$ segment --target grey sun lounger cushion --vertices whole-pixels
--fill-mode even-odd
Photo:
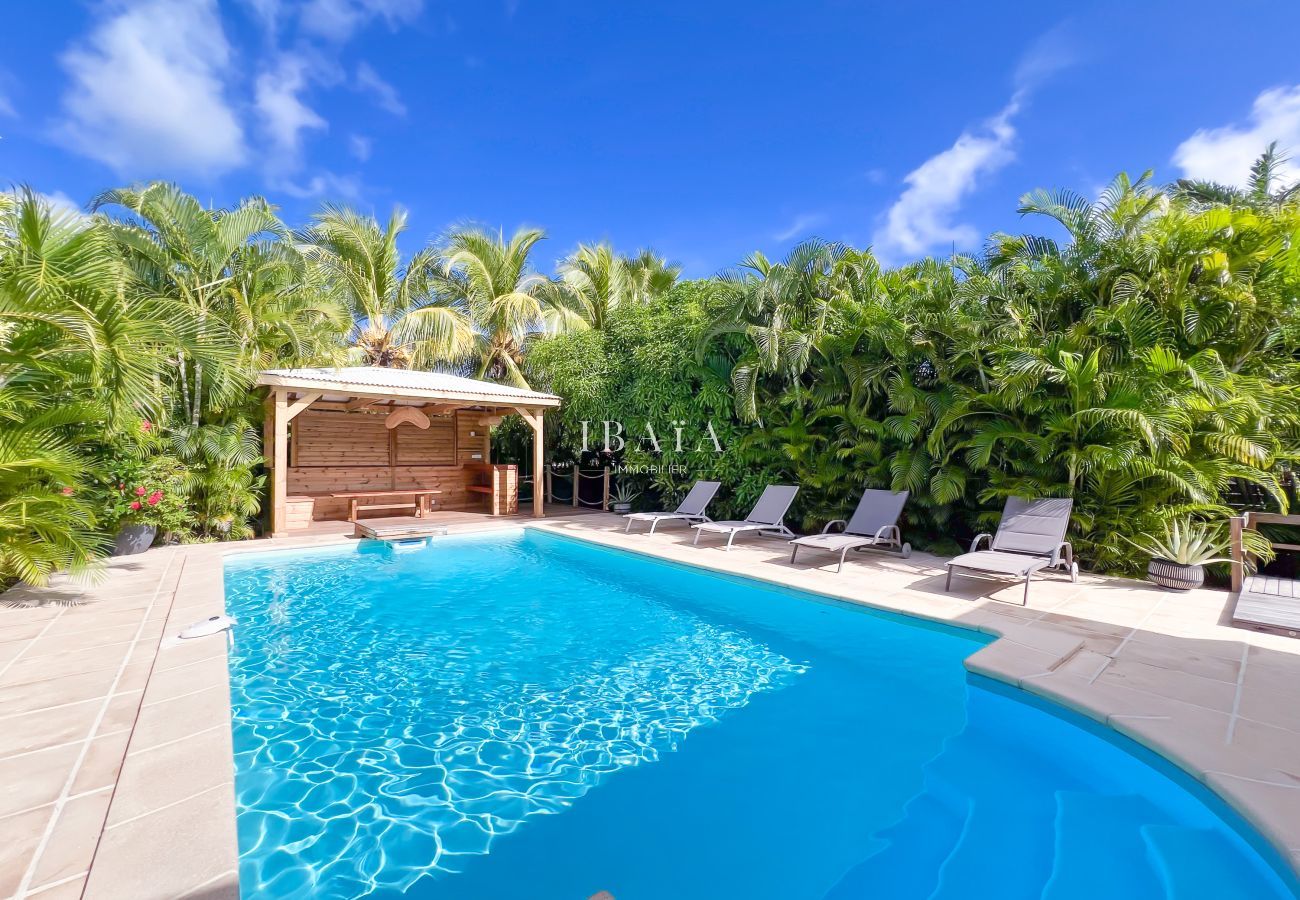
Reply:
[[[853,515],[840,533],[831,533],[830,528],[842,520],[828,523],[822,534],[804,536],[791,541],[792,548],[791,563],[795,561],[799,548],[806,547],[840,554],[837,571],[841,570],[848,550],[875,546],[897,548],[904,557],[910,556],[910,545],[903,544],[897,523],[909,495],[909,491],[895,492],[868,488],[864,493]]]
[[[773,532],[792,538],[794,533],[784,525],[783,520],[799,489],[797,486],[781,485],[768,485],[745,520],[731,520],[697,524],[693,526],[697,531],[694,543],[698,543],[700,535],[705,531],[728,534],[727,550],[731,548],[732,542],[737,534],[749,531]]]
[[[1008,498],[996,535],[991,537],[986,534],[978,535],[972,543],[971,551],[947,562],[948,575],[945,590],[949,588],[954,570],[997,575],[1007,575],[1025,579],[1024,599],[1027,604],[1029,583],[1035,573],[1047,567],[1065,567],[1073,580],[1077,581],[1077,566],[1074,562],[1071,545],[1065,539],[1073,503],[1071,498],[1032,499]],[[978,550],[980,542],[989,538],[990,550]]]
[[[683,520],[690,522],[702,521],[706,522],[711,521],[705,512],[720,486],[720,482],[712,481],[697,481],[674,512],[641,512],[628,514],[624,517],[628,520],[625,533],[634,521],[647,521],[651,523],[650,534],[654,531],[660,521]]]

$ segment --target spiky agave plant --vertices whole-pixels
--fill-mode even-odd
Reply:
[[[1163,533],[1144,535],[1135,540],[1129,539],[1133,546],[1155,559],[1160,559],[1186,566],[1201,566],[1223,562],[1230,562],[1230,558],[1221,555],[1227,548],[1227,541],[1221,527],[1188,516],[1171,518]]]

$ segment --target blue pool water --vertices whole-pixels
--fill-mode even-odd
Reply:
[[[532,532],[440,538],[413,550],[369,542],[351,548],[237,557],[226,565],[227,607],[239,621],[231,664],[242,889],[245,897],[404,897],[578,900],[607,889],[617,900],[928,898],[1107,898],[1267,898],[1295,896],[1276,859],[1225,823],[1218,804],[1110,741],[990,684],[969,681],[962,663],[986,638]]]

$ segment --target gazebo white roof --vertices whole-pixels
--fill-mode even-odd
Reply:
[[[444,373],[380,367],[342,367],[338,368],[307,368],[266,370],[259,374],[257,384],[297,392],[321,392],[326,400],[332,395],[343,397],[372,397],[421,402],[447,400],[494,406],[558,407],[562,400],[557,396]]]

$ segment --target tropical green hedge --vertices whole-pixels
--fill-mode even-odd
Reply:
[[[1085,563],[1102,570],[1135,571],[1143,557],[1131,541],[1189,513],[1220,524],[1231,506],[1289,507],[1300,429],[1300,187],[1278,188],[1281,156],[1270,147],[1244,190],[1187,182],[1164,188],[1120,177],[1095,203],[1070,193],[1027,195],[1020,211],[1046,228],[990,236],[984,252],[883,270],[870,251],[810,240],[776,263],[756,253],[734,271],[677,284],[678,269],[648,250],[624,257],[605,244],[580,246],[545,275],[532,262],[542,231],[456,228],[407,257],[398,248],[406,220],[399,209],[387,221],[326,205],[303,230],[291,231],[262,197],[214,210],[166,182],[107,191],[82,214],[55,210],[35,192],[0,193],[0,585],[93,567],[123,523],[154,524],[167,540],[225,540],[252,536],[265,499],[256,373],[264,368],[337,363],[428,367],[553,390],[567,402],[548,422],[554,464],[615,465],[644,505],[672,502],[698,477],[724,482],[717,513],[743,514],[767,482],[799,482],[796,522],[809,529],[848,513],[863,485],[910,489],[906,526],[912,542],[949,552],[992,523],[1006,495],[1042,494],[1075,498],[1074,541]],[[496,436],[500,452],[527,462],[527,433],[509,419]],[[604,421],[622,423],[626,445],[602,453]]]
[[[527,362],[532,382],[567,397],[553,434],[560,461],[578,452],[582,422],[714,423],[725,452],[654,452],[642,441],[614,457],[651,504],[675,499],[695,478],[717,478],[726,485],[717,512],[727,516],[745,511],[763,484],[781,479],[802,485],[795,518],[806,529],[848,513],[863,485],[911,490],[905,525],[912,541],[947,552],[992,524],[1009,495],[1073,496],[1076,502],[1072,538],[1085,564],[1106,571],[1135,571],[1146,561],[1128,540],[1189,512],[1222,519],[1232,502],[1286,508],[1300,435],[1300,214],[1291,196],[1241,195],[1226,203],[1207,200],[1188,185],[1166,190],[1120,177],[1095,204],[1071,193],[1028,195],[1021,212],[1054,223],[1063,240],[1037,234],[991,236],[984,253],[883,271],[869,252],[810,241],[776,264],[756,254],[741,269],[714,280],[686,283],[648,304],[615,308],[602,331],[550,337],[533,347]],[[685,472],[636,473],[645,465],[682,466]]]

